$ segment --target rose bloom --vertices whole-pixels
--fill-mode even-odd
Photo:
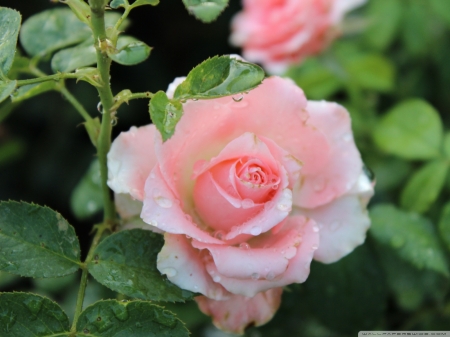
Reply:
[[[267,71],[273,74],[279,74],[284,73],[289,65],[301,62],[305,57],[317,54],[327,47],[332,40],[339,35],[339,25],[343,18],[345,13],[364,3],[367,0],[243,0],[243,10],[235,16],[232,22],[232,33],[230,40],[233,45],[242,47],[244,57],[250,61],[261,63]]]
[[[307,101],[302,91],[290,80],[277,77],[265,78],[261,85],[239,99],[230,97],[185,102],[184,113],[173,136],[164,143],[154,125],[142,126],[120,134],[114,142],[108,155],[109,185],[115,192],[118,211],[125,220],[139,213],[146,226],[164,232],[165,244],[158,256],[157,267],[172,282],[181,288],[205,295],[196,298],[201,310],[213,317],[215,325],[224,330],[241,334],[248,325],[260,325],[270,320],[279,306],[283,287],[290,284],[304,282],[308,276],[312,259],[326,263],[335,262],[363,243],[370,223],[365,207],[373,192],[372,184],[364,173],[361,158],[353,140],[349,115],[345,108],[335,103]],[[169,94],[175,89],[176,84],[169,87]]]

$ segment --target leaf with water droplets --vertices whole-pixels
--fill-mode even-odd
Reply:
[[[70,326],[68,317],[56,303],[47,298],[34,294],[17,292],[15,293],[0,293],[0,334],[7,336],[34,337],[39,337],[56,336],[63,337],[69,335]]]
[[[32,277],[57,277],[70,274],[78,270],[80,263],[80,250],[79,243],[74,230],[60,214],[46,207],[26,203],[9,201],[10,202],[0,202],[0,269],[18,275]]]
[[[90,166],[73,191],[71,196],[70,203],[73,212],[78,219],[86,219],[97,213],[103,209],[103,195],[101,185],[100,168],[99,161],[95,159]]]
[[[438,112],[429,104],[423,100],[415,99],[410,99],[397,105],[386,114],[381,119],[373,134],[376,145],[381,149],[387,153],[393,154],[406,159],[432,159],[440,156],[443,136],[443,128],[441,119]]]
[[[149,57],[152,48],[145,44],[144,42],[140,41],[133,37],[129,36],[120,36],[117,43],[117,52],[108,54],[112,60],[120,64],[125,65],[134,65],[144,61]]]
[[[157,256],[164,243],[163,237],[159,234],[154,233],[149,230],[134,229],[119,232],[108,237],[98,245],[95,251],[95,257],[88,265],[89,271],[98,282],[113,290],[131,297],[147,300],[178,302],[183,302],[192,298],[193,293],[179,288],[170,282],[166,277],[161,275],[156,266],[156,262]]]
[[[240,94],[255,88],[262,83],[265,74],[262,68],[254,64],[241,61],[228,56],[216,56],[205,61],[196,67],[189,73],[187,77],[176,89],[174,95],[174,99],[209,99],[232,95]]]
[[[362,330],[371,330],[376,327],[384,313],[384,309],[387,304],[387,294],[382,272],[373,255],[366,246],[360,246],[351,254],[332,264],[323,264],[315,262],[311,263],[311,272],[304,285],[304,291],[298,301],[305,302],[308,312],[316,317],[325,325],[333,331],[343,332],[347,336]]]
[[[438,197],[445,183],[445,179],[449,170],[449,163],[445,160],[436,160],[428,163],[414,173],[404,188],[401,195],[401,206],[408,210],[423,213],[429,209]]]
[[[228,5],[229,0],[183,0],[183,2],[190,13],[200,20],[205,23],[209,23],[215,20],[223,11]]]
[[[449,271],[442,248],[439,243],[438,237],[433,225],[428,219],[415,213],[409,213],[398,209],[394,206],[388,204],[376,205],[371,211],[370,214],[372,221],[370,232],[378,243],[392,247],[399,257],[415,266],[416,268],[433,270],[446,276],[449,276]]]
[[[8,74],[14,59],[16,48],[17,40],[21,22],[21,17],[20,13],[15,10],[8,8],[4,7],[0,7],[0,30],[2,33],[0,36],[0,79]]]
[[[106,300],[97,302],[85,309],[81,314],[78,320],[77,325],[78,336],[88,335],[92,337],[102,337],[125,336],[130,337],[147,336],[170,337],[188,337],[189,333],[184,324],[169,311],[161,307],[148,302],[140,301],[128,301]]]
[[[152,121],[160,132],[164,142],[171,137],[175,131],[176,125],[181,118],[183,114],[183,109],[181,103],[175,100],[169,100],[165,92],[159,91],[151,98],[149,105],[149,110]]]

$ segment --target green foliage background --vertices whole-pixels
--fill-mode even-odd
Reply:
[[[368,4],[353,13],[347,20],[344,37],[336,42],[322,55],[308,59],[300,66],[291,68],[288,73],[303,89],[309,99],[337,101],[348,108],[352,116],[355,139],[367,166],[374,172],[377,183],[375,196],[370,205],[372,224],[366,244],[338,262],[330,265],[313,263],[310,276],[304,284],[290,286],[285,290],[281,308],[272,321],[261,328],[249,328],[248,337],[305,336],[354,336],[361,330],[450,330],[450,289],[449,284],[450,240],[450,128],[449,112],[450,106],[450,2],[446,0],[369,0]],[[84,255],[88,248],[90,224],[100,222],[101,196],[96,195],[98,180],[93,169],[84,177],[94,158],[95,152],[83,127],[76,127],[82,121],[69,104],[55,91],[26,101],[0,123],[0,200],[22,200],[48,206],[59,211],[74,227]],[[145,6],[131,14],[131,26],[126,32],[153,47],[150,59],[134,67],[112,66],[112,84],[114,93],[128,87],[132,92],[147,90],[154,92],[165,89],[175,76],[184,76],[195,66],[211,56],[241,52],[227,45],[230,18],[240,9],[239,1],[233,0],[217,21],[206,26],[188,14],[181,0],[164,0],[156,7]],[[27,279],[0,272],[0,291],[31,291],[58,301],[69,317],[73,317],[79,274],[54,279]],[[194,336],[214,336],[209,319],[198,311],[193,301],[182,304],[162,304],[177,314]],[[122,106],[118,114],[119,122],[113,131],[115,135],[133,125],[148,124],[147,101],[136,100]],[[24,20],[32,15],[55,6],[46,0],[21,1],[1,0],[0,5],[20,10]],[[97,115],[98,93],[85,83],[67,83],[71,91],[82,100],[92,117]],[[86,305],[101,299],[116,298],[116,294],[91,279],[87,289]],[[0,114],[8,114],[8,107],[4,102],[0,107]],[[104,310],[104,303],[100,302],[96,310]],[[52,72],[48,61],[45,71]]]

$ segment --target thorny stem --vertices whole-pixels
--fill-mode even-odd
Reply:
[[[148,91],[147,92],[139,93],[134,93],[127,97],[126,96],[126,100],[117,100],[111,108],[111,112],[113,111],[117,111],[120,106],[124,103],[128,103],[129,100],[145,98],[150,99],[154,96],[154,95],[155,94]]]

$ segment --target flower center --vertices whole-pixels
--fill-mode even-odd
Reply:
[[[280,179],[277,175],[273,173],[271,169],[258,158],[246,157],[242,157],[238,162],[236,166],[236,175],[243,183],[247,185],[251,185],[252,187],[271,186],[275,189],[277,188],[280,181]]]

